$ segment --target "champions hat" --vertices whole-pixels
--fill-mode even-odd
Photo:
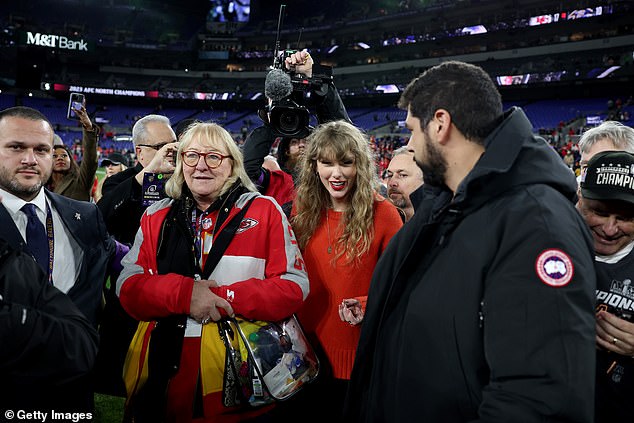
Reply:
[[[585,172],[582,176],[580,187],[583,197],[594,200],[619,200],[634,204],[634,154],[622,151],[608,151],[599,153],[592,157],[588,164]]]

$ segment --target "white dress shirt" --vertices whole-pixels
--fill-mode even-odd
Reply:
[[[83,258],[83,252],[64,224],[56,210],[47,199],[43,189],[41,189],[37,196],[29,202],[36,206],[36,213],[45,228],[46,227],[47,205],[50,206],[53,223],[54,248],[53,263],[53,273],[52,277],[53,285],[66,294],[75,285]],[[2,199],[2,203],[13,220],[19,232],[26,243],[26,236],[27,216],[21,209],[27,202],[0,188],[0,195]]]

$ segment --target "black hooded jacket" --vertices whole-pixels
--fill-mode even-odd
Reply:
[[[594,366],[594,296],[595,282],[591,238],[583,220],[575,209],[576,187],[575,177],[551,148],[541,139],[533,136],[530,123],[521,110],[512,108],[485,141],[486,150],[454,195],[447,189],[424,185],[424,196],[414,216],[392,240],[375,268],[347,400],[345,416],[347,421],[370,422],[591,422],[593,417]]]
[[[47,276],[30,255],[11,248],[5,240],[0,239],[0,372],[2,382],[0,386],[0,410],[23,410],[91,412],[93,403],[90,376],[97,352],[97,332],[68,296],[49,284]]]

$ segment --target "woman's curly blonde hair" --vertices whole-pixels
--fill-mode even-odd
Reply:
[[[374,216],[375,189],[377,181],[376,169],[367,137],[356,127],[344,121],[336,121],[321,125],[307,138],[307,149],[300,165],[300,174],[295,203],[295,215],[291,221],[301,249],[304,249],[317,228],[322,217],[333,204],[329,193],[322,183],[317,172],[317,160],[340,161],[348,160],[351,154],[356,166],[356,179],[350,183],[349,206],[344,213],[341,223],[343,226],[341,235],[335,243],[336,259],[346,254],[349,263],[356,261],[369,250],[374,234],[373,220]]]

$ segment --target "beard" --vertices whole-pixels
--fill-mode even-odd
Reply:
[[[400,196],[394,199],[389,195],[393,192],[388,189],[388,196],[391,202],[397,207],[401,208],[405,208],[407,205],[407,203],[404,197],[404,195],[399,193],[400,194]]]
[[[38,194],[44,183],[50,177],[50,173],[46,174],[39,173],[40,179],[32,185],[26,185],[18,181],[18,180],[15,174],[11,174],[5,167],[0,166],[0,187],[19,198],[27,201],[33,199]],[[20,171],[20,168],[15,170]]]
[[[290,171],[295,171],[295,168],[299,166],[298,165],[302,159],[304,152],[305,151],[301,151],[294,154],[287,154],[287,159],[285,165],[286,169]]]
[[[424,161],[415,158],[416,163],[423,172],[424,183],[432,186],[441,187],[445,185],[446,174],[447,170],[447,163],[441,152],[432,142],[426,131],[424,131],[423,136],[425,144],[426,156]]]

